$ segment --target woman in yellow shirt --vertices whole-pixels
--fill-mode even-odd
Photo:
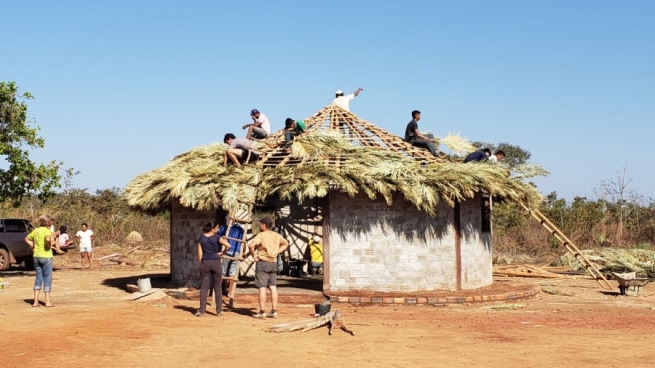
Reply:
[[[62,253],[57,243],[48,227],[55,221],[48,215],[43,215],[39,217],[39,226],[30,233],[25,239],[26,242],[33,251],[33,259],[36,277],[34,287],[34,298],[33,307],[39,307],[39,295],[42,287],[45,295],[45,307],[53,307],[54,305],[50,300],[50,296],[53,268],[53,261],[52,263],[53,254],[52,249],[54,248],[58,254]]]

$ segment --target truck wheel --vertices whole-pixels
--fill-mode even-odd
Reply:
[[[10,266],[10,259],[8,251],[0,248],[0,271],[8,270]]]

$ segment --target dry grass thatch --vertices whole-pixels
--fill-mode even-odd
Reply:
[[[535,187],[523,181],[524,175],[510,176],[506,167],[489,163],[464,164],[441,159],[419,160],[398,149],[404,146],[385,137],[387,144],[354,144],[340,129],[328,130],[309,125],[309,133],[296,138],[289,152],[279,151],[283,143],[278,132],[268,141],[260,143],[264,163],[260,162],[257,167],[221,167],[226,145],[217,143],[200,147],[175,157],[165,166],[140,175],[127,185],[125,195],[130,206],[149,211],[166,209],[173,198],[177,198],[181,205],[198,209],[227,208],[235,201],[239,190],[253,191],[252,185],[260,182],[257,200],[262,201],[271,196],[304,199],[325,197],[331,189],[353,195],[363,191],[370,199],[382,198],[391,205],[394,192],[398,192],[418,208],[432,215],[439,201],[445,201],[450,205],[473,196],[483,188],[492,194],[533,206],[541,202],[542,197]],[[448,135],[439,141],[456,153],[464,153],[472,148],[468,142],[458,135]],[[279,164],[268,166],[265,161],[274,154],[280,155]],[[325,117],[320,112],[310,118],[322,124]],[[366,122],[356,122],[370,129],[379,129]],[[353,130],[349,135],[364,134]]]
[[[628,249],[606,248],[605,249],[583,250],[581,251],[590,261],[596,265],[600,272],[605,273],[616,272],[620,273],[627,272],[636,272],[641,275],[644,275],[650,278],[655,278],[655,251],[643,249]],[[567,265],[574,269],[585,270],[576,258],[568,251],[566,254],[560,257],[556,263],[558,265]]]

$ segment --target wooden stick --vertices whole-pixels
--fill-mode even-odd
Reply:
[[[135,247],[130,250],[126,253],[124,254],[127,255],[128,255],[141,248],[141,246],[136,246],[138,247]]]
[[[493,274],[495,276],[510,276],[519,277],[540,278],[566,278],[566,276],[557,274],[535,273],[522,272],[514,271],[504,271],[498,270],[500,271],[494,271]]]
[[[116,253],[112,254],[98,258],[93,259],[97,261],[101,261],[103,260],[120,256],[120,253]]]
[[[115,262],[121,264],[125,263],[124,264],[132,266],[137,264],[128,260],[124,258],[118,257],[112,257],[114,258],[109,258],[110,261]]]

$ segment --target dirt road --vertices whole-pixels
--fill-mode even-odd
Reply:
[[[64,270],[55,272],[53,299],[56,304],[54,308],[30,307],[33,276],[4,276],[10,284],[0,295],[0,343],[2,350],[1,367],[43,366],[70,367],[213,367],[217,366],[240,367],[260,366],[275,367],[324,367],[337,364],[342,367],[576,367],[655,367],[655,349],[653,345],[655,322],[655,288],[646,286],[639,297],[624,297],[602,294],[593,280],[537,281],[543,288],[561,295],[541,294],[532,300],[520,301],[509,310],[507,305],[479,304],[444,307],[418,306],[385,306],[365,307],[337,305],[356,333],[354,337],[339,331],[332,336],[323,328],[304,333],[299,332],[276,334],[264,332],[265,327],[277,323],[307,318],[314,310],[307,304],[282,304],[279,319],[256,320],[250,317],[256,306],[252,298],[244,296],[234,311],[226,311],[223,317],[208,315],[202,318],[193,317],[198,301],[140,303],[120,300],[128,294],[119,288],[122,279],[139,275],[139,271],[92,271]]]

